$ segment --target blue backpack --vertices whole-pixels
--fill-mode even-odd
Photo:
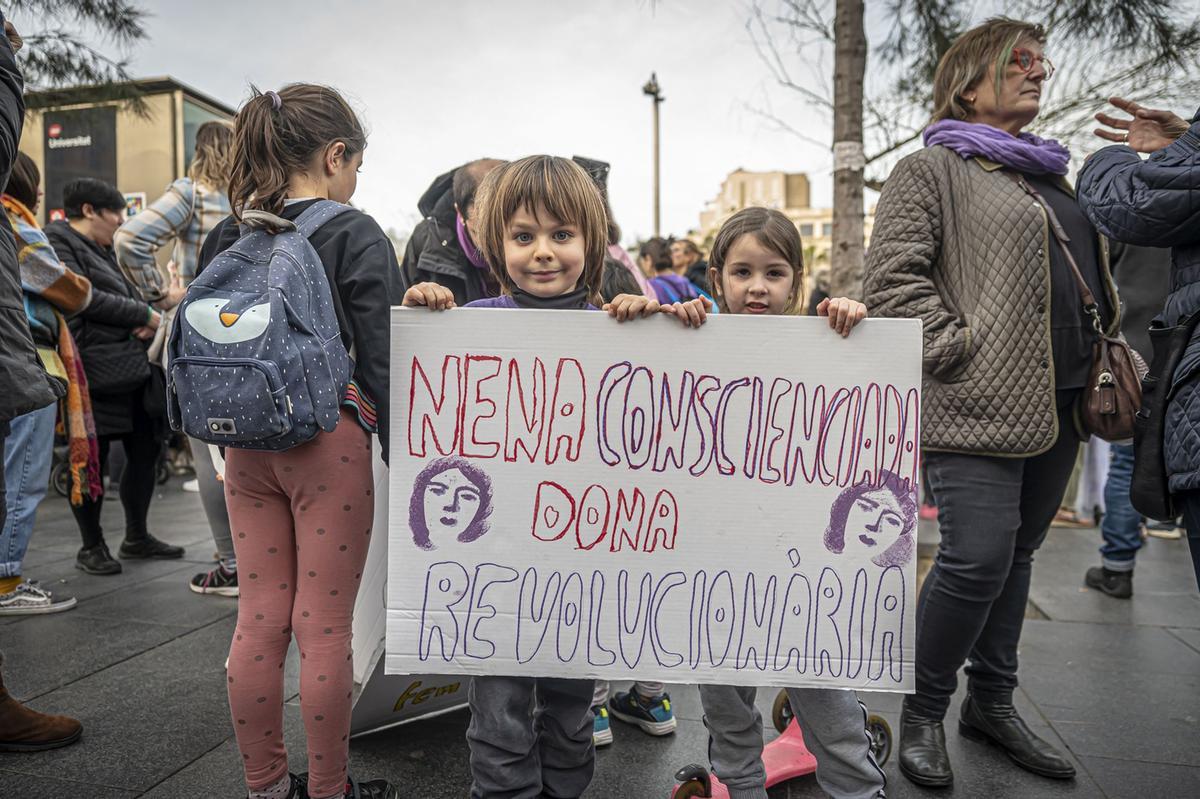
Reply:
[[[168,345],[168,415],[172,428],[206,443],[237,448],[277,451],[289,449],[335,428],[352,372],[352,362],[342,342],[331,291],[322,262],[308,239],[318,228],[351,207],[323,199],[304,210],[294,223],[261,211],[247,211],[242,222],[248,230],[233,245],[216,256],[190,285],[178,309]]]

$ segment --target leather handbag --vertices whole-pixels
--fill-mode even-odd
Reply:
[[[1052,208],[1036,189],[1021,177],[1016,175],[1017,183],[1041,205],[1046,214],[1049,226],[1069,265],[1081,296],[1084,311],[1096,334],[1088,380],[1076,408],[1076,416],[1084,432],[1110,442],[1126,442],[1134,437],[1135,417],[1142,405],[1142,378],[1149,372],[1145,362],[1122,337],[1113,337],[1105,334],[1096,299],[1087,284],[1068,246],[1069,239]]]
[[[1153,358],[1150,370],[1143,380],[1143,403],[1135,418],[1134,449],[1134,466],[1130,492],[1131,503],[1139,513],[1156,520],[1168,520],[1178,518],[1179,512],[1170,493],[1164,453],[1165,416],[1172,393],[1175,372],[1185,353],[1200,320],[1200,311],[1182,319],[1175,327],[1166,327],[1157,319],[1152,322],[1149,332],[1153,348]]]

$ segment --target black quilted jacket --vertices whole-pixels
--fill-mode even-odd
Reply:
[[[1169,327],[1188,315],[1200,311],[1200,111],[1189,130],[1173,144],[1143,159],[1127,146],[1108,146],[1090,157],[1079,174],[1079,202],[1093,224],[1111,238],[1133,244],[1172,248],[1171,290],[1160,318]],[[1164,452],[1172,491],[1181,492],[1200,488],[1200,335],[1193,339],[1174,376],[1174,393],[1167,413]]]

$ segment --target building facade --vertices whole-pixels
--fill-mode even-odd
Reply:
[[[232,120],[235,109],[168,77],[136,81],[143,103],[141,112],[124,101],[90,99],[88,89],[71,90],[72,104],[50,105],[46,96],[32,91],[27,96],[28,112],[20,147],[41,168],[44,194],[38,216],[42,223],[62,217],[62,189],[67,182],[77,177],[95,177],[114,184],[126,197],[131,214],[157,198],[171,182],[185,175],[194,150],[196,132],[200,125],[211,120]]]
[[[833,213],[831,208],[814,208],[811,204],[811,192],[808,176],[803,173],[786,173],[781,171],[753,172],[738,168],[726,177],[716,198],[710,201],[700,215],[700,225],[693,238],[707,251],[721,224],[737,211],[754,206],[762,206],[780,211],[793,221],[800,233],[810,272],[829,261],[829,253],[832,247]],[[864,221],[865,240],[869,242],[873,221],[873,212],[867,212]]]

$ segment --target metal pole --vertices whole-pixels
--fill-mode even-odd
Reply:
[[[661,235],[660,211],[660,146],[659,123],[659,106],[663,99],[656,77],[656,73],[652,73],[650,81],[643,86],[643,93],[651,97],[653,104],[653,199],[654,233],[656,237]]]

